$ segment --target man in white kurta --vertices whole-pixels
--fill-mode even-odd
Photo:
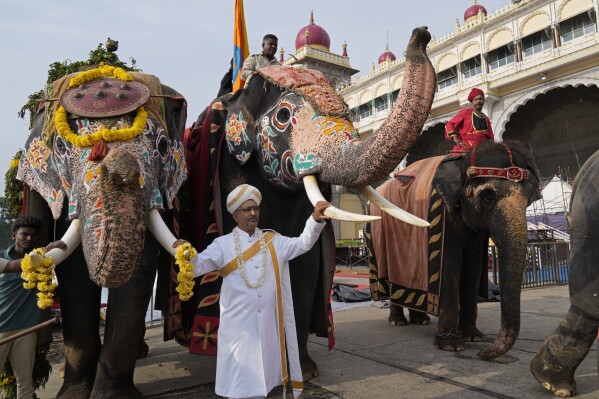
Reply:
[[[232,213],[237,225],[232,233],[219,237],[202,252],[191,260],[194,265],[194,273],[196,277],[212,271],[228,269],[229,273],[224,276],[220,298],[220,324],[218,332],[217,366],[215,390],[218,395],[231,398],[265,397],[276,385],[286,385],[285,351],[282,342],[286,344],[289,360],[290,378],[295,397],[300,395],[303,384],[299,358],[289,275],[289,261],[311,249],[325,225],[323,210],[331,204],[324,202],[317,203],[313,214],[308,218],[303,233],[298,237],[293,238],[277,235],[270,236],[257,228],[261,195],[255,187],[245,184],[236,188],[227,198],[227,209]],[[260,250],[248,260],[241,254],[253,245]],[[274,264],[268,246],[270,241],[276,255]],[[281,299],[276,295],[281,291]]]

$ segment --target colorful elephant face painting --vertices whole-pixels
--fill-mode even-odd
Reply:
[[[330,147],[347,149],[351,143],[359,141],[359,136],[351,122],[344,118],[329,116],[318,113],[302,96],[294,93],[286,93],[269,109],[259,117],[252,131],[243,110],[229,115],[226,126],[226,141],[229,152],[235,155],[241,164],[246,164],[253,151],[259,159],[264,177],[275,185],[289,186],[296,183],[301,176],[315,172],[320,164],[322,148]]]
[[[82,208],[88,210],[95,209],[96,200],[101,197],[98,184],[101,171],[100,162],[88,160],[91,148],[75,146],[56,134],[49,144],[35,136],[28,145],[19,169],[19,178],[42,195],[48,203],[55,218],[60,217],[64,197],[68,198],[69,218],[79,217]],[[141,172],[139,182],[144,194],[146,212],[154,208],[172,207],[172,202],[178,189],[187,176],[185,158],[180,141],[169,139],[165,131],[155,120],[148,118],[142,134],[127,142],[118,141],[107,144],[108,148],[119,147],[126,148],[138,161]],[[78,119],[73,122],[79,135],[92,133],[103,127],[101,123],[87,119]],[[115,126],[131,123],[131,117],[122,117],[116,122]],[[90,220],[85,220],[84,225],[92,224]]]

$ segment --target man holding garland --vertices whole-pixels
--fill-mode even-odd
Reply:
[[[228,195],[226,206],[237,224],[231,233],[218,238],[203,251],[191,259],[196,277],[216,270],[224,277],[220,297],[220,323],[218,334],[217,368],[215,390],[218,395],[230,398],[265,398],[274,387],[282,384],[285,390],[290,378],[294,396],[298,397],[303,388],[302,375],[299,358],[289,274],[289,261],[311,249],[325,225],[324,220],[328,218],[323,212],[331,204],[323,201],[317,203],[301,235],[293,238],[282,236],[273,231],[263,231],[257,228],[262,197],[258,189],[248,184],[241,184]],[[180,245],[186,241],[177,240],[172,247]],[[290,372],[286,371],[288,355]]]
[[[37,304],[37,290],[27,289],[23,286],[24,281],[21,277],[21,259],[35,248],[37,243],[39,232],[43,224],[38,218],[30,217],[20,217],[13,222],[12,235],[15,244],[0,253],[0,338],[5,338],[38,324],[42,321],[42,313]],[[31,399],[34,393],[33,374],[37,338],[37,334],[34,332],[0,346],[0,370],[3,369],[7,358],[9,359],[17,382],[17,399]],[[62,241],[56,241],[47,246],[44,251],[54,248],[67,248]]]

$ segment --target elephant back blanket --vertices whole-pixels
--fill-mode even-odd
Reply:
[[[376,255],[370,264],[370,286],[374,300],[388,299],[398,305],[433,314],[438,316],[438,301],[440,290],[440,283],[444,218],[444,206],[441,197],[431,185],[434,176],[439,164],[444,157],[440,156],[419,161],[409,166],[377,189],[379,193],[399,207],[427,221],[432,225],[427,229],[399,222],[373,205],[369,205],[371,214],[381,216],[382,220],[378,223],[372,223],[371,228],[372,249]]]
[[[320,71],[290,67],[275,65],[258,69],[257,73],[264,77],[268,81],[286,90],[296,93],[309,102],[312,107],[319,113],[323,115],[338,117],[349,117],[349,109],[343,100]]]

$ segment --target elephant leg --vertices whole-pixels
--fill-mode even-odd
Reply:
[[[388,321],[391,325],[398,326],[404,326],[408,324],[408,320],[406,318],[404,314],[403,307],[390,302],[390,308],[389,306],[390,311]]]
[[[145,334],[146,330],[145,319],[144,322],[142,326],[142,331],[137,358],[138,359],[146,358],[149,353],[149,347],[147,343],[145,341]]]
[[[539,352],[532,360],[530,366],[531,372],[540,384],[557,396],[564,397],[574,396],[576,392],[576,383],[574,379],[574,374],[576,369],[584,359],[596,338],[599,321],[587,318],[579,308],[571,306],[567,315],[555,331],[543,343]]]
[[[57,396],[59,398],[71,399],[90,398],[96,375],[97,364],[101,348],[101,343],[98,329],[100,320],[100,303],[101,289],[91,281],[81,248],[78,248],[71,256],[56,269],[58,281],[66,362],[64,366],[64,382]]]
[[[417,325],[429,325],[430,323],[430,317],[424,312],[417,311],[415,310],[409,309],[409,313],[410,323]]]
[[[464,255],[464,259],[462,271],[460,279],[460,288],[459,292],[460,300],[458,329],[462,334],[467,342],[482,342],[484,335],[476,326],[478,307],[478,297],[481,275],[482,271],[481,267],[482,263],[481,259],[486,259],[487,255],[487,249],[480,240],[473,240],[471,248],[470,246]]]
[[[136,274],[123,286],[109,290],[109,296],[103,347],[100,355],[96,379],[91,398],[96,399],[119,398],[142,398],[141,394],[134,385],[133,380],[134,369],[139,350],[139,344],[142,338],[146,313],[149,302],[156,273],[159,250],[159,245],[150,233],[146,232],[144,247],[140,266]]]
[[[315,298],[317,283],[319,262],[314,259],[314,251],[318,257],[320,255],[314,249],[293,260],[290,266],[290,276],[292,283],[292,292],[299,354],[301,367],[304,381],[318,377],[319,373],[317,365],[309,355],[307,348],[307,344],[310,331],[311,313],[312,306]]]
[[[459,315],[459,304],[460,278],[462,263],[462,254],[461,243],[459,242],[458,235],[447,230],[445,234],[446,239],[443,263],[442,281],[439,302],[439,315],[437,332],[435,333],[434,346],[439,349],[446,351],[461,351],[465,350],[465,339],[460,331],[458,327]]]

